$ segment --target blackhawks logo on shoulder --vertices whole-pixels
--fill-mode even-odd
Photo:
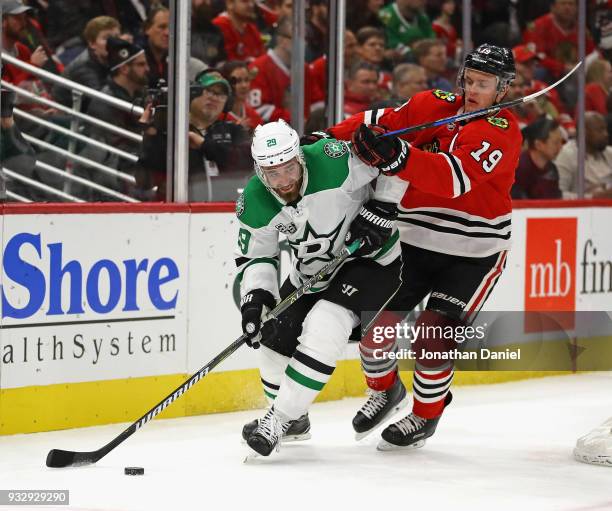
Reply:
[[[508,129],[509,125],[509,121],[505,118],[499,117],[487,117],[487,121],[494,126],[495,126],[502,129]]]
[[[238,198],[236,202],[236,213],[237,217],[240,217],[244,211],[245,202],[244,193],[241,193]]]
[[[329,141],[324,144],[323,149],[325,154],[331,158],[339,158],[348,152],[347,146],[344,142],[338,141]]]
[[[433,95],[439,99],[446,101],[450,103],[454,103],[456,100],[456,96],[453,92],[444,91],[440,89],[436,89],[432,91]]]

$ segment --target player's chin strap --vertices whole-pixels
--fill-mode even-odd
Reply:
[[[46,463],[48,467],[58,468],[72,466],[88,465],[95,463],[120,444],[171,404],[211,371],[215,367],[232,354],[246,342],[247,335],[243,334],[208,363],[141,417],[106,445],[95,451],[82,452],[53,449],[47,455]],[[361,240],[357,239],[351,245],[344,247],[336,257],[310,278],[300,287],[283,300],[268,314],[268,318],[277,317],[327,275],[332,273],[339,265],[359,248]]]
[[[583,61],[580,61],[564,76],[556,82],[541,90],[519,99],[493,105],[489,107],[470,112],[460,114],[435,121],[418,125],[387,132],[381,135],[383,137],[394,136],[411,133],[425,129],[472,119],[477,117],[494,115],[502,109],[509,108],[531,101],[546,93],[560,84],[573,74]]]

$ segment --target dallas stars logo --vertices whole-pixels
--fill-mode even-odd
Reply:
[[[333,249],[340,232],[345,219],[344,217],[337,226],[330,233],[317,233],[311,225],[307,222],[302,236],[293,240],[287,239],[295,257],[298,261],[297,270],[302,272],[301,265],[309,265],[316,261],[327,263],[333,260],[335,256]]]
[[[331,141],[324,144],[323,148],[326,155],[332,158],[339,158],[346,154],[348,150],[347,145],[343,142],[335,141]]]

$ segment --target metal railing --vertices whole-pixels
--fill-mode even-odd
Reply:
[[[3,52],[2,61],[11,64],[41,79],[72,90],[75,101],[72,108],[36,94],[4,80],[1,81],[2,86],[35,103],[54,109],[71,117],[72,121],[69,129],[27,112],[20,108],[14,108],[14,116],[69,138],[68,150],[23,132],[25,140],[40,150],[48,151],[66,159],[66,171],[40,161],[36,162],[35,168],[60,178],[64,182],[63,191],[22,175],[8,168],[7,177],[43,193],[52,195],[71,202],[85,202],[71,192],[73,184],[78,184],[81,188],[88,189],[117,200],[132,202],[141,202],[134,198],[84,177],[75,176],[72,171],[73,164],[77,163],[94,170],[98,173],[115,178],[119,181],[132,185],[136,183],[134,176],[76,153],[77,143],[85,144],[132,163],[138,162],[139,156],[90,137],[80,132],[81,120],[99,129],[122,137],[131,142],[142,144],[143,139],[142,135],[101,120],[80,111],[80,98],[84,95],[100,101],[107,105],[138,116],[144,112],[143,108],[101,92],[29,64]],[[23,202],[30,200],[26,197],[9,189],[11,185],[9,180],[7,191],[7,197]]]

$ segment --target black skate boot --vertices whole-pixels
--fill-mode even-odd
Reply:
[[[361,440],[370,433],[384,421],[401,409],[407,406],[409,399],[407,395],[406,389],[398,375],[392,387],[385,391],[376,391],[368,388],[369,397],[367,401],[357,413],[353,419],[352,424],[356,434],[355,436],[356,440]]]
[[[289,421],[287,428],[283,423],[283,428],[284,432],[282,437],[281,442],[290,442],[307,440],[311,438],[310,429],[310,423],[308,414],[306,414],[295,420]],[[242,439],[246,442],[251,434],[257,429],[260,419],[256,419],[244,425],[242,432]]]
[[[281,419],[275,412],[272,407],[259,422],[257,427],[253,433],[248,437],[247,442],[250,448],[263,456],[269,456],[274,449],[278,450],[283,431],[283,423]]]
[[[426,419],[411,413],[399,421],[390,425],[382,431],[382,439],[377,448],[378,450],[385,451],[401,449],[414,449],[419,448],[425,445],[425,440],[434,434],[441,416],[431,419]],[[446,397],[445,402],[445,407],[449,405],[452,400],[452,394],[449,392]]]

